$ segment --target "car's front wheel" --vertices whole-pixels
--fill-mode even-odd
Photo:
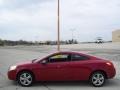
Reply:
[[[30,72],[24,71],[20,73],[19,72],[17,80],[20,85],[27,87],[32,85],[33,81],[33,76]]]
[[[92,74],[90,78],[90,82],[93,86],[98,87],[100,87],[104,85],[106,79],[104,73],[100,72],[96,72]]]

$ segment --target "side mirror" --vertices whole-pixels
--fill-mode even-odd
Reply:
[[[47,64],[47,60],[42,60],[41,63],[42,64],[44,65]]]

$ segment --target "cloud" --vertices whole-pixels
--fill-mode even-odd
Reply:
[[[76,28],[76,32],[80,33],[79,34],[79,38],[80,41],[87,40],[94,40],[92,39],[98,36],[102,36],[107,40],[111,40],[111,32],[116,29],[120,27],[119,23],[120,23],[119,19],[120,15],[120,12],[118,11],[120,8],[119,3],[120,5],[120,1],[118,0],[74,0],[74,2],[71,1],[73,0],[69,0],[69,2],[68,3],[64,3],[67,1],[63,1],[62,15],[63,21],[62,19],[63,26],[65,26],[67,28]],[[83,40],[82,36],[83,37],[85,38]],[[82,39],[80,40],[81,37]],[[109,36],[106,36],[107,35]]]
[[[37,6],[35,5],[40,4],[48,2],[52,2],[54,0],[0,0],[0,6],[2,9],[6,9],[13,10],[21,8],[25,8],[33,6]]]
[[[57,0],[0,0],[0,38],[7,39],[17,40],[21,39],[30,40],[56,40],[57,34]],[[119,12],[120,6],[120,1],[118,0],[68,0],[60,0],[60,12],[61,20],[60,18],[61,26],[61,38],[62,40],[71,39],[72,37],[72,33],[71,29],[75,29],[73,33],[74,33],[74,38],[75,38],[80,41],[89,41],[93,40],[97,37],[100,36],[104,37],[105,40],[111,40],[111,32],[116,29],[120,29],[120,20],[119,22],[120,14],[120,10]]]

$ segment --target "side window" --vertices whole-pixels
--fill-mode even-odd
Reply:
[[[77,61],[84,60],[88,60],[89,58],[88,57],[76,54],[73,54],[72,57],[72,61]]]
[[[56,54],[58,55],[54,55],[48,58],[50,59],[47,61],[51,63],[56,62],[65,62],[69,60],[69,54]]]

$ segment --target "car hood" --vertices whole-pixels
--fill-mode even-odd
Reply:
[[[16,63],[17,66],[24,65],[32,64],[32,61],[26,61],[24,62]]]

